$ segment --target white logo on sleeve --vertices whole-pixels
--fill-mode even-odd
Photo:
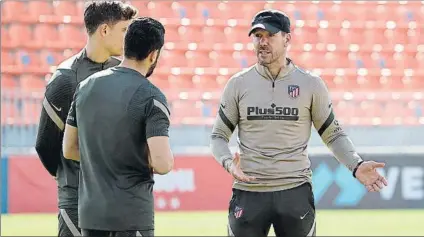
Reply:
[[[302,216],[300,216],[301,221],[302,220],[307,216],[310,211],[307,212],[307,213]]]

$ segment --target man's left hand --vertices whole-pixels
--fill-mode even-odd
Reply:
[[[384,163],[380,163],[373,161],[367,161],[360,164],[356,172],[356,177],[362,184],[366,186],[367,190],[370,192],[376,192],[380,191],[383,187],[388,185],[387,180],[377,172],[377,168],[382,168],[386,165]]]

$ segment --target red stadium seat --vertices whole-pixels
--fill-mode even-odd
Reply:
[[[402,89],[403,87],[403,83],[401,77],[392,76],[386,77],[387,76],[383,76],[379,78],[379,82],[380,82],[381,86],[380,88],[385,90],[392,91],[397,91]]]
[[[1,88],[2,92],[4,90],[16,89],[18,86],[18,85],[17,81],[13,79],[13,77],[3,74],[1,76]]]
[[[80,27],[69,24],[62,24],[58,26],[58,31],[60,42],[64,48],[80,48],[84,47],[87,38],[85,29]]]
[[[212,60],[213,64],[212,64],[214,68],[241,68],[241,63],[238,58],[234,58],[233,52],[218,52],[214,51],[210,53],[210,56]]]
[[[153,16],[157,18],[180,18],[180,14],[181,8],[179,3],[178,2],[164,1],[150,1],[147,5],[148,13],[149,11],[149,16]]]
[[[41,15],[53,15],[54,11],[53,10],[54,8],[51,2],[49,1],[37,1],[30,0],[32,1],[26,1],[28,2],[28,6],[29,14],[30,18],[34,20],[34,21],[38,21]]]
[[[23,92],[41,92],[45,90],[46,82],[43,78],[37,77],[33,75],[22,75],[19,80],[20,82],[20,87]]]
[[[251,41],[252,40],[248,37],[249,27],[243,26],[244,27],[238,26],[236,27],[226,27],[224,30],[224,31],[226,38],[226,42],[229,43],[250,43]]]
[[[39,53],[35,51],[20,51],[16,52],[16,59],[17,65],[22,67],[25,68],[37,68],[41,66],[41,62],[40,60]]]
[[[198,108],[195,101],[187,100],[177,100],[172,102],[171,108],[171,112],[172,116],[177,118],[180,117],[202,117],[202,113],[201,108]]]
[[[222,3],[217,1],[198,1],[196,5],[196,10],[198,13],[199,18],[210,19],[208,18],[215,19],[221,19],[222,7],[223,6],[225,6],[226,5]],[[221,7],[221,8],[219,7],[220,5]]]
[[[179,41],[186,42],[202,42],[203,40],[202,28],[201,27],[189,26],[180,26],[178,29]]]
[[[224,31],[225,28],[220,26],[204,26],[206,27],[202,28],[203,38],[205,43],[221,43],[226,42],[226,35]]]
[[[8,30],[2,23],[1,28],[1,47],[3,51],[3,48],[9,48],[13,47],[13,43],[15,43],[11,40],[10,35]]]
[[[1,53],[1,62],[2,66],[11,66],[15,65],[16,61],[14,57],[10,51],[2,50]]]
[[[194,87],[199,90],[206,91],[213,91],[220,88],[220,86],[217,81],[215,75],[208,76],[204,75],[195,75],[192,79]]]
[[[30,26],[25,24],[13,23],[15,24],[11,24],[8,31],[9,31],[10,39],[16,46],[27,46],[31,45],[32,36],[32,32]]]
[[[8,22],[12,22],[18,20],[25,17],[28,9],[25,1],[3,1],[1,4],[1,11],[2,23],[3,25],[3,21]]]
[[[34,28],[34,39],[35,43],[40,45],[46,48],[50,47],[54,44],[56,44],[59,39],[59,37],[57,29],[55,25],[45,24],[36,24]]]
[[[193,75],[170,75],[168,78],[169,84],[169,88],[171,89],[184,90],[182,91],[187,90],[193,88],[193,84],[192,79]]]
[[[6,102],[2,101],[1,108],[1,123],[4,124],[13,124],[21,117],[15,103],[10,102]]]
[[[186,58],[184,54],[185,52],[183,51],[163,50],[161,53],[160,59],[158,64],[158,68],[164,68],[181,67],[185,67],[187,66],[187,62]]]
[[[212,61],[209,56],[209,52],[205,51],[187,51],[185,54],[188,63],[188,67],[192,68],[195,67],[203,67],[201,68],[209,67],[212,65]]]
[[[41,107],[42,105],[41,100],[37,99],[32,99],[26,98],[28,99],[24,100],[22,111],[22,118],[25,124],[36,124],[40,121],[39,120],[41,113]]]
[[[311,2],[303,1],[253,1],[245,4],[229,1],[146,1],[130,0],[131,4],[137,7],[141,16],[150,16],[160,19],[166,26],[165,46],[154,75],[149,80],[165,91],[171,100],[178,99],[173,110],[173,123],[205,123],[217,114],[219,96],[232,74],[257,62],[256,54],[251,48],[252,39],[247,36],[251,19],[255,13],[264,8],[281,9],[289,15],[292,21],[292,43],[288,55],[298,65],[309,70],[321,69],[321,75],[330,89],[353,93],[354,100],[343,100],[343,96],[338,96],[333,105],[342,121],[353,124],[362,125],[380,124],[384,126],[396,124],[414,125],[418,123],[418,117],[411,102],[416,92],[424,91],[423,71],[424,65],[424,28],[419,24],[424,18],[424,5],[419,1],[398,2],[382,1],[315,1]],[[1,49],[2,89],[20,87],[23,93],[30,98],[45,90],[44,76],[64,59],[81,50],[86,42],[86,34],[80,20],[64,23],[64,16],[73,16],[72,19],[82,19],[85,1],[47,1],[36,0],[32,1],[2,1]],[[18,117],[28,117],[30,123],[36,123],[33,117],[39,114],[38,102],[26,102],[21,111],[10,112]],[[407,96],[396,99],[391,92],[405,92]],[[2,122],[6,121],[2,114]]]
[[[63,52],[59,51],[46,50],[42,50],[39,54],[39,58],[41,66],[47,68],[48,68],[52,66],[57,66],[62,62],[66,59],[65,58],[63,54]]]
[[[55,15],[60,16],[76,16],[80,15],[78,11],[76,2],[74,1],[55,1],[54,3],[53,1]]]

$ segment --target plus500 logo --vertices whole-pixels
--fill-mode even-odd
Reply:
[[[337,185],[340,191],[334,196],[333,205],[340,207],[352,207],[358,205],[368,192],[363,185],[353,177],[351,172],[341,164],[333,171],[326,163],[322,163],[314,169],[313,178],[313,183],[315,199],[316,203],[319,203],[332,185]],[[400,192],[400,197],[406,201],[420,200],[424,199],[424,170],[422,167],[414,166],[406,166],[404,167],[392,166],[385,169],[380,169],[379,173],[386,177],[389,185],[380,191],[379,195],[382,201],[391,200],[394,196],[396,191]],[[395,188],[400,185],[399,189]]]

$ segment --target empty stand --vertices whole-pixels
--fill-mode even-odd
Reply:
[[[77,6],[77,2],[75,1],[54,1],[53,3],[55,15],[63,17],[64,16],[77,16],[81,15]]]
[[[383,1],[363,2],[345,1],[266,1],[233,2],[209,1],[134,1],[130,2],[139,9],[140,14],[155,17],[164,22],[166,30],[165,40],[166,44],[154,75],[149,80],[165,91],[172,107],[173,123],[210,124],[217,112],[220,95],[227,81],[234,73],[255,63],[256,58],[251,39],[247,36],[252,16],[261,9],[274,8],[285,11],[292,20],[292,42],[289,55],[297,65],[320,75],[335,96],[334,109],[344,123],[365,125],[376,124],[387,125],[403,123],[408,124],[418,124],[423,115],[424,99],[413,95],[424,91],[424,29],[421,23],[424,18],[424,4],[420,1],[397,2]],[[3,1],[2,6],[1,50],[2,89],[11,90],[17,86],[27,98],[20,108],[16,102],[1,111],[16,116],[39,116],[39,93],[44,91],[46,83],[44,77],[50,73],[50,69],[85,46],[86,34],[82,22],[84,1]],[[2,114],[2,123],[7,120]],[[36,119],[25,122],[36,123]]]
[[[37,21],[43,16],[53,15],[54,11],[54,7],[51,1],[39,1],[35,0],[35,1],[32,0],[27,2],[28,4],[28,11],[30,19],[35,22]]]

